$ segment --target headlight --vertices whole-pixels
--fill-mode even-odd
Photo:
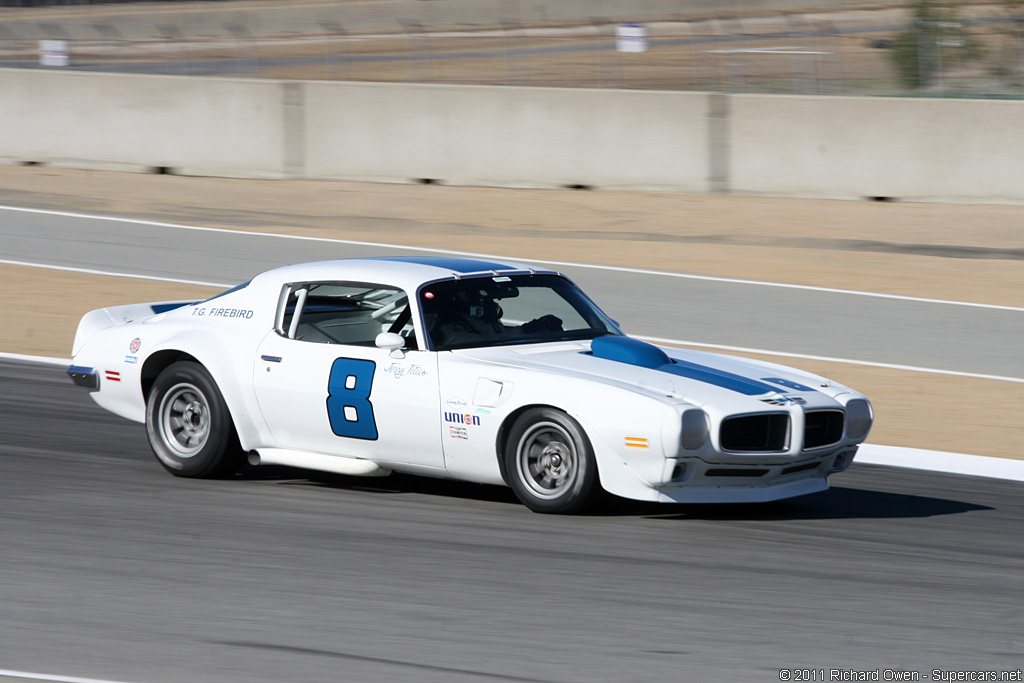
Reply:
[[[847,403],[846,407],[847,419],[847,437],[851,439],[860,440],[866,437],[873,423],[873,413],[870,403],[864,399],[853,399]]]
[[[709,433],[708,418],[704,411],[699,409],[691,409],[685,411],[682,416],[682,431],[681,444],[684,450],[693,450],[698,448],[706,442]]]

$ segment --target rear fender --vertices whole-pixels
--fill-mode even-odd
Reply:
[[[219,336],[191,330],[178,333],[164,340],[149,354],[142,368],[143,388],[147,400],[152,381],[165,368],[175,361],[192,359],[206,368],[214,379],[225,401],[237,431],[241,445],[247,451],[266,444],[269,431],[256,402],[252,386],[253,362],[256,346],[236,343],[229,345]]]
[[[101,330],[126,324],[172,310],[196,302],[195,301],[170,301],[133,304],[97,309],[87,313],[81,318],[76,331],[72,349],[72,356],[77,356],[86,342]]]

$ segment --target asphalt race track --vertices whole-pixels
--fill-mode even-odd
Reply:
[[[101,411],[54,366],[0,360],[0,407],[7,427],[0,448],[0,663],[3,669],[136,682],[189,681],[778,681],[778,669],[1011,670],[1021,667],[1024,510],[1018,483],[861,465],[836,478],[833,490],[787,502],[744,507],[614,505],[603,515],[563,518],[532,514],[503,489],[408,477],[364,480],[259,467],[226,481],[181,480],[164,473],[150,453],[142,427]]]

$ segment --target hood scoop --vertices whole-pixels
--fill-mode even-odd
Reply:
[[[664,351],[653,345],[633,338],[622,336],[604,336],[595,338],[591,344],[591,354],[596,357],[651,369],[658,369],[666,365],[671,365],[672,360]]]
[[[768,393],[787,393],[779,388],[765,383],[728,372],[686,361],[671,358],[658,347],[639,340],[623,336],[605,336],[596,338],[592,341],[590,354],[595,357],[645,368],[666,373],[709,384],[750,396],[760,395]]]

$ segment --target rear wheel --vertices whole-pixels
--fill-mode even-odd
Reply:
[[[509,483],[522,503],[536,512],[563,514],[581,512],[594,503],[600,488],[596,463],[590,443],[579,424],[564,412],[550,408],[535,408],[527,411],[516,421],[510,432],[504,456]]]
[[[162,466],[177,477],[207,478],[230,475],[237,471],[244,461],[244,453],[239,445],[237,435],[225,402],[211,375],[203,366],[193,362],[181,361],[168,366],[155,380],[147,402],[146,423],[148,438],[155,455]]]

